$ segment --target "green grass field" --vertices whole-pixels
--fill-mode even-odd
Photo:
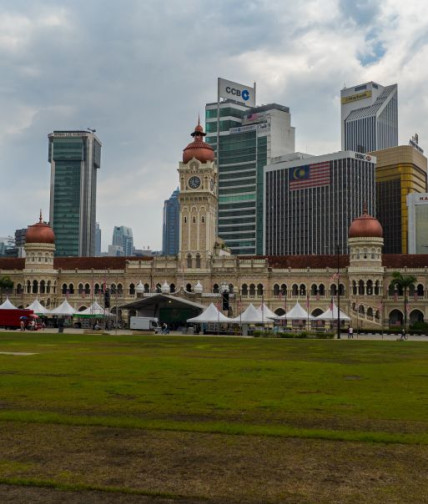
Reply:
[[[54,502],[59,492],[64,503],[68,496],[81,496],[81,502],[108,502],[107,496],[115,496],[113,502],[297,502],[428,502],[428,386],[428,346],[420,342],[248,339],[207,337],[125,336],[35,334],[0,333],[0,352],[32,353],[36,355],[0,355],[0,484],[0,497],[9,495],[14,501]]]

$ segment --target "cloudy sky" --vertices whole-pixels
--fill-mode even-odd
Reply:
[[[404,143],[418,131],[421,147],[428,149],[428,15],[423,1],[372,0],[248,0],[244,2],[229,0],[67,0],[2,0],[0,4],[0,237],[37,221],[40,208],[48,221],[50,169],[47,160],[47,134],[54,130],[95,128],[103,146],[98,182],[97,219],[102,227],[104,251],[111,241],[114,224],[133,228],[135,247],[161,249],[162,205],[177,186],[177,168],[183,149],[189,141],[199,112],[203,118],[205,102],[216,101],[217,76],[245,84],[257,83],[257,104],[276,102],[290,107],[298,151],[320,154],[340,150],[339,98],[340,88],[373,80],[384,85],[398,83],[399,103],[399,142]]]

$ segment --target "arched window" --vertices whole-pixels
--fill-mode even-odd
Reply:
[[[358,294],[360,295],[364,295],[365,291],[364,287],[364,283],[363,280],[360,280],[358,283]]]
[[[17,285],[16,292],[18,294],[23,294],[24,289],[23,288],[22,284],[18,283]]]
[[[89,283],[86,283],[85,286],[85,293],[86,295],[90,295],[91,291]]]
[[[192,287],[190,283],[187,283],[186,286],[186,290],[187,292],[191,292],[192,291]]]
[[[213,287],[213,293],[219,293],[219,286],[218,284],[214,284]]]
[[[51,282],[52,281],[48,280],[46,290],[47,293],[50,294],[51,286]]]
[[[135,284],[133,283],[131,283],[129,287],[129,293],[131,296],[135,295]]]
[[[325,296],[325,288],[324,284],[320,284],[318,290],[319,297],[320,296]]]
[[[312,296],[316,296],[318,292],[318,289],[316,284],[312,284],[311,287],[311,294]]]
[[[40,293],[43,294],[46,292],[46,285],[44,280],[41,280],[40,283]]]
[[[192,268],[192,258],[191,254],[188,254],[187,257],[187,268]]]
[[[67,294],[68,289],[66,284],[63,284],[62,287],[62,294],[65,294],[63,295]]]
[[[412,284],[409,286],[408,293],[409,291],[409,296],[413,297],[415,293],[416,289],[414,284]]]
[[[203,215],[201,218],[201,222],[204,223],[205,223],[205,218]]]
[[[287,296],[287,285],[285,284],[281,284],[281,295],[285,297]]]
[[[367,283],[367,288],[366,286],[367,294],[368,295],[373,295],[373,282],[372,280],[368,280]]]
[[[372,319],[373,317],[373,310],[370,306],[367,310],[367,317]]]
[[[339,287],[339,294],[340,296],[344,296],[345,294],[345,288],[343,284],[340,284]]]
[[[250,284],[249,289],[249,293],[250,297],[255,297],[256,289],[255,284]]]
[[[97,282],[94,287],[94,292],[97,296],[100,292],[100,286]]]
[[[380,312],[378,309],[375,314],[375,317],[378,321],[380,318]]]
[[[170,286],[170,292],[173,293],[177,290],[176,289],[175,284],[171,283]]]
[[[81,295],[82,295],[84,291],[84,287],[82,283],[79,283],[78,288],[78,294]]]
[[[403,315],[400,310],[395,309],[390,312],[389,317],[389,325],[392,326],[402,326],[403,324]]]
[[[110,286],[110,291],[111,295],[115,295],[117,291],[116,284],[114,283],[113,282]]]
[[[301,283],[299,290],[300,297],[301,296],[305,296],[306,294],[306,285],[302,284]]]
[[[280,290],[280,286],[278,284],[274,284],[273,289],[273,295],[275,296],[279,296]]]
[[[242,297],[243,296],[248,296],[248,288],[247,284],[243,284],[241,288]]]
[[[333,296],[337,296],[337,286],[336,284],[332,284],[330,287],[330,295]]]
[[[120,282],[117,286],[117,291],[119,295],[123,295],[123,286]]]
[[[352,283],[352,291],[353,295],[357,295],[357,284],[355,280],[353,280]]]
[[[156,293],[161,293],[161,285],[162,284],[158,283],[156,285]]]
[[[292,287],[292,296],[298,296],[298,295],[299,289],[298,291],[298,286],[297,284],[293,284]]]
[[[257,296],[262,297],[264,292],[263,283],[262,285],[261,283],[257,285]]]
[[[418,284],[417,289],[417,293],[418,297],[423,297],[424,295],[424,288],[422,284]]]
[[[196,268],[201,268],[201,258],[200,254],[197,254],[196,257]]]
[[[32,293],[35,294],[38,292],[38,281],[36,280],[34,280],[32,286]]]
[[[418,322],[422,322],[424,321],[424,317],[423,313],[419,310],[412,310],[409,317],[410,324],[412,325]]]
[[[150,291],[150,287],[148,283],[145,283],[144,286],[144,291],[145,293],[149,293]]]
[[[360,315],[364,315],[365,314],[365,310],[363,305],[360,305],[359,309],[359,313]]]
[[[380,293],[380,283],[381,282],[377,281],[376,280],[375,285],[374,291],[375,295],[379,295]]]
[[[395,295],[395,288],[394,284],[391,283],[388,288],[388,295],[391,296],[391,297]]]
[[[74,285],[71,283],[70,283],[68,288],[69,292],[69,294],[74,294]]]

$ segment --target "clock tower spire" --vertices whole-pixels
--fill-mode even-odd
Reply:
[[[183,151],[183,157],[178,169],[180,186],[179,200],[180,206],[180,229],[179,252],[183,267],[192,268],[198,268],[205,267],[206,260],[214,249],[216,237],[217,209],[218,204],[217,189],[217,170],[213,148],[203,140],[205,134],[198,118],[198,123],[191,135],[194,139]]]

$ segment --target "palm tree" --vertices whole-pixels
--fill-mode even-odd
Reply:
[[[404,303],[404,330],[408,329],[407,328],[407,307],[408,301],[407,296],[407,292],[410,286],[414,285],[417,281],[416,277],[412,275],[403,275],[399,272],[392,272],[393,279],[391,283],[394,287],[403,291]]]
[[[13,289],[14,284],[12,280],[11,280],[9,276],[3,276],[1,277],[0,278],[0,302],[4,301],[3,300],[3,292],[5,291],[7,292]]]

